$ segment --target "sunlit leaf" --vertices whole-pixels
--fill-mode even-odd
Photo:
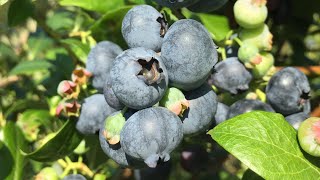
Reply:
[[[223,40],[231,29],[230,30],[229,23],[227,17],[219,15],[207,14],[197,13],[197,14],[201,20],[204,25],[212,35],[214,40],[219,41]]]
[[[64,157],[68,155],[73,152],[74,149],[78,146],[82,139],[82,135],[76,130],[75,126],[76,120],[74,119],[69,119],[53,137],[46,142],[38,149],[32,152],[28,153],[22,150],[22,154],[26,157],[36,161],[45,162],[54,161]]]
[[[83,8],[87,10],[96,11],[101,13],[105,13],[111,10],[113,10],[119,8],[124,5],[124,0],[60,0],[59,3],[60,5],[65,6],[77,6]]]
[[[79,59],[84,63],[86,62],[87,56],[90,50],[90,46],[88,44],[84,44],[80,41],[76,39],[71,39],[71,38],[69,39],[61,40],[61,42],[67,44]]]
[[[37,60],[33,61],[23,61],[21,62],[12,69],[9,74],[12,75],[30,74],[40,71],[46,71],[53,65],[50,62],[42,60]]]
[[[294,180],[317,179],[320,177],[320,169],[314,165],[305,158],[299,147],[296,132],[290,124],[286,121],[282,115],[274,113],[259,111],[254,111],[237,116],[222,123],[209,132],[213,139],[219,143],[223,147],[246,165],[253,171],[265,179],[296,179]]]

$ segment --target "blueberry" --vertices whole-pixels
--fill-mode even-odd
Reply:
[[[214,115],[216,111],[217,107],[217,97],[216,95],[210,86],[206,84],[203,84],[202,86],[194,90],[190,91],[188,91],[184,93],[186,98],[189,102],[189,108],[185,110],[181,119],[182,119],[183,123],[183,133],[186,134],[195,134],[205,130],[211,125],[213,120],[214,120]]]
[[[214,44],[208,32],[202,24],[194,20],[188,19],[184,19],[175,22],[169,29],[167,33],[164,38],[163,44],[161,50],[161,56],[168,71],[170,81],[172,85],[183,90],[191,90],[201,86],[205,82],[211,71],[213,66],[215,65],[218,59],[217,52]]]
[[[165,107],[177,115],[182,116],[183,112],[187,109],[189,108],[189,102],[185,97],[185,96],[182,91],[176,88],[172,87],[170,88],[168,88],[165,94],[159,103],[160,106]]]
[[[105,119],[108,115],[116,111],[116,110],[109,106],[105,100],[104,96],[101,94],[96,94],[91,96],[84,99],[84,103],[82,104],[81,111],[79,118],[76,125],[76,129],[80,132],[84,134],[93,134],[100,129],[101,124]]]
[[[252,70],[253,77],[257,79],[261,78],[268,74],[269,70],[273,67],[274,63],[274,58],[272,54],[271,53],[263,52],[262,51],[260,58],[261,56],[261,61],[260,63],[255,65]]]
[[[109,73],[112,66],[112,64],[117,55],[118,55],[123,51],[118,45],[113,43],[109,41],[103,41],[101,42],[100,42],[93,48],[89,52],[86,64],[86,69],[93,74],[93,87],[94,87],[101,92],[103,91],[103,87],[107,77],[109,76]]]
[[[272,45],[273,41],[272,40],[273,36],[270,32],[268,26],[265,24],[261,26],[253,29],[244,29],[246,28],[241,29],[239,33],[239,37],[243,42],[244,43],[248,43],[252,44],[256,46],[262,51],[269,51],[272,49]]]
[[[246,69],[238,60],[236,57],[232,57],[224,60],[216,64],[215,68],[214,66],[214,71],[210,78],[212,82],[216,87],[231,93],[232,94],[237,94],[247,90],[249,88],[249,84],[252,78],[252,76]]]
[[[207,166],[209,161],[209,157],[208,153],[204,147],[198,144],[194,144],[183,149],[180,156],[180,163],[183,169],[191,173],[198,173],[202,170],[204,170],[206,166]]]
[[[73,174],[71,175],[66,176],[61,180],[86,180],[86,179],[83,175],[79,174]]]
[[[272,76],[266,88],[267,102],[272,106],[275,111],[280,113],[286,116],[295,113],[303,111],[308,112],[310,108],[309,102],[309,98],[310,86],[307,78],[302,72],[295,68],[291,67],[287,67],[277,72],[277,73]]]
[[[101,128],[99,132],[99,137],[100,145],[104,153],[113,160],[117,163],[122,167],[139,168],[143,167],[145,166],[143,161],[136,160],[136,159],[129,155],[125,153],[120,143],[114,144],[110,144],[106,139],[104,133],[105,129],[104,124],[107,122],[103,123]],[[134,113],[131,111],[126,111],[128,112],[124,113],[124,117],[126,118],[126,120]],[[110,116],[120,113],[120,111],[117,111],[110,115]],[[108,120],[107,118],[106,121]]]
[[[214,117],[216,124],[219,124],[226,120],[227,120],[227,118],[229,110],[229,106],[226,105],[222,103],[218,102],[217,107],[217,109]]]
[[[131,156],[139,160],[143,161],[150,167],[156,167],[159,160],[164,162],[168,161],[170,157],[169,153],[175,149],[180,143],[183,137],[183,130],[182,123],[178,116],[172,112],[165,108],[161,107],[152,107],[145,109],[141,110],[132,115],[126,122],[120,134],[120,142],[121,146],[126,153]]]
[[[320,157],[320,118],[318,117],[311,117],[302,122],[298,130],[298,137],[299,143],[302,149],[309,154],[316,157]]]
[[[258,100],[244,99],[243,99],[236,102],[230,106],[227,119],[229,119],[238,115],[242,114],[256,110],[268,111],[269,112],[274,112],[274,111],[270,105],[262,102]]]
[[[187,7],[187,9],[188,9],[193,12],[203,12],[205,13],[214,11],[221,8],[223,6],[229,1],[227,0],[201,0],[196,3]]]
[[[257,46],[251,43],[243,43],[239,49],[238,53],[237,55],[240,61],[244,63],[252,63],[253,59],[257,57],[259,54],[259,50]]]
[[[117,98],[121,101],[120,102],[129,107],[135,109],[142,109],[151,106],[155,104],[161,99],[165,92],[167,88],[168,82],[168,78],[167,71],[163,63],[161,58],[153,51],[145,48],[140,47],[126,50],[117,57],[111,70],[110,79],[112,85],[112,89]]]
[[[139,5],[134,7],[130,10],[128,12],[125,16],[122,22],[122,34],[129,47],[133,48],[136,47],[144,47],[156,51],[160,51],[164,34],[166,33],[168,24],[162,14],[157,11],[156,9],[151,6],[147,5]]]
[[[156,180],[168,180],[171,170],[172,165],[171,161],[166,161],[168,162],[161,163],[156,166],[158,167],[152,168],[148,168],[138,169],[134,170],[134,176],[136,180],[151,180],[149,179]]]
[[[247,29],[257,28],[263,24],[267,17],[268,11],[266,5],[267,0],[237,0],[233,7],[235,19],[239,25]]]
[[[156,2],[160,5],[163,6],[176,9],[178,8],[187,7],[195,3],[200,0],[153,0]]]
[[[108,77],[107,80],[104,86],[103,91],[104,96],[108,104],[113,108],[119,110],[124,108],[124,104],[122,104],[118,98],[117,98],[112,89],[111,81],[110,81]]]
[[[288,121],[294,128],[294,129],[298,130],[299,127],[302,122],[310,117],[307,113],[303,112],[299,112],[299,113],[292,114],[288,116],[285,117],[286,121]]]

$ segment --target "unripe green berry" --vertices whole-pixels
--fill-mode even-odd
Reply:
[[[237,0],[235,4],[233,9],[234,11],[235,19],[239,25],[243,27],[244,28],[249,29],[256,28],[262,25],[266,19],[268,11],[266,5],[266,0]]]
[[[249,43],[243,43],[239,49],[238,52],[238,57],[240,61],[244,63],[248,63],[250,62],[252,58],[256,57],[259,53],[259,51],[258,47],[253,44]]]
[[[263,52],[261,54],[261,62],[253,67],[253,77],[257,79],[262,77],[266,75],[269,70],[274,64],[274,58],[272,54],[271,53]]]
[[[244,42],[242,43],[250,43],[258,47],[260,51],[270,51],[272,48],[272,39],[273,37],[269,30],[268,26],[267,25],[263,25],[259,27],[254,29],[242,29],[239,34],[240,39]]]
[[[46,167],[40,171],[35,177],[35,180],[59,180],[59,177],[56,171],[51,167]]]
[[[126,120],[121,111],[120,111],[113,113],[106,118],[104,126],[104,130],[103,134],[106,139],[108,142],[108,143],[113,145],[119,143],[120,139],[120,133],[124,125]]]
[[[174,87],[170,87],[172,88],[168,88],[165,94],[161,100],[160,101],[160,106],[166,107],[167,108],[171,111],[177,115],[182,116],[183,112],[187,109],[189,108],[189,101],[187,100],[186,99],[183,93],[178,89]]]
[[[304,151],[313,156],[320,157],[320,118],[318,117],[311,117],[302,122],[298,130],[298,139],[301,147]]]

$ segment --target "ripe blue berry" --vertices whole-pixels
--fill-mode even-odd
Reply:
[[[141,110],[132,115],[126,122],[121,132],[120,137],[120,142],[121,146],[126,153],[131,156],[139,160],[143,160],[149,167],[155,167],[160,159],[165,162],[170,159],[169,153],[175,149],[180,143],[183,137],[183,130],[182,123],[178,116],[172,112],[165,108],[161,107],[152,107],[145,109]]]
[[[136,47],[144,47],[158,52],[161,48],[163,37],[167,30],[167,23],[165,19],[162,14],[157,11],[156,9],[151,6],[147,5],[140,5],[134,7],[130,10],[128,12],[125,16],[122,22],[122,34],[129,47],[133,48]]]
[[[214,71],[210,78],[212,82],[216,87],[229,92],[232,94],[237,94],[241,92],[245,91],[249,88],[249,84],[252,78],[252,75],[246,69],[238,60],[236,57],[232,57],[224,60],[220,62],[214,67]]]
[[[309,98],[310,86],[307,78],[302,72],[295,68],[291,67],[287,67],[277,72],[277,73],[272,76],[266,88],[267,102],[272,106],[275,111],[280,113],[286,116],[295,113],[303,111],[307,112],[310,109],[309,104]]]
[[[112,89],[111,81],[108,79],[105,84],[104,86],[103,93],[105,98],[107,102],[111,107],[115,109],[120,110],[124,108],[124,104],[121,103],[114,93]]]
[[[141,109],[152,106],[157,103],[161,99],[165,92],[167,88],[168,82],[168,78],[167,71],[163,63],[161,58],[153,51],[145,48],[140,47],[126,50],[117,57],[111,70],[110,77],[113,92],[120,101],[120,102],[129,107],[135,109]]]
[[[227,118],[229,110],[229,106],[226,105],[222,103],[218,102],[217,109],[214,117],[216,124],[219,124],[226,120],[227,120]]]
[[[93,134],[100,129],[101,124],[105,119],[107,116],[116,111],[116,110],[109,106],[105,100],[104,96],[101,94],[95,94],[85,99],[83,105],[82,103],[81,112],[79,118],[76,125],[76,129],[83,134]]]
[[[189,102],[189,108],[185,110],[182,117],[181,118],[183,122],[183,130],[184,134],[193,134],[198,133],[207,129],[212,123],[214,119],[214,114],[216,113],[217,105],[217,97],[216,95],[210,86],[206,84],[205,84],[200,87],[194,90],[190,91],[188,91],[184,93],[186,98]]]
[[[109,76],[109,73],[113,63],[117,55],[118,55],[123,51],[118,45],[108,41],[103,41],[101,42],[100,42],[93,48],[89,52],[86,64],[86,69],[93,74],[93,87],[94,87],[101,92],[103,91],[103,87],[107,77]]]
[[[114,144],[110,144],[107,140],[105,136],[105,125],[107,120],[109,120],[110,119],[106,119],[104,123],[100,125],[102,126],[99,132],[99,137],[100,145],[104,153],[113,160],[117,163],[122,167],[139,168],[144,167],[145,165],[143,161],[140,161],[125,153],[120,143]],[[130,110],[123,114],[123,116],[124,116],[126,120],[134,113],[132,110]],[[111,116],[122,112],[118,111],[110,115]]]
[[[166,67],[168,71],[170,81],[172,85],[176,87],[186,91],[194,89],[201,86],[205,82],[211,71],[213,66],[215,65],[218,59],[217,52],[214,44],[208,32],[202,24],[194,20],[188,19],[184,19],[175,22],[169,29],[167,33],[164,38],[163,43],[161,50],[161,56]]]

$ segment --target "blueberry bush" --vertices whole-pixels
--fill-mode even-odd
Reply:
[[[316,0],[303,1],[291,0],[47,0],[0,0],[0,180],[87,180],[121,179],[125,180],[206,179],[296,179],[320,179],[320,2]]]

